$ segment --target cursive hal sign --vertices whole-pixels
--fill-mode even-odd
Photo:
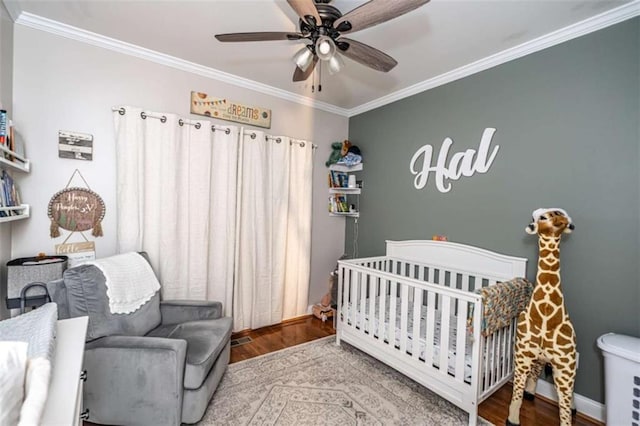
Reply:
[[[453,142],[452,138],[446,138],[443,142],[438,155],[436,164],[432,166],[433,147],[427,144],[418,149],[413,156],[410,163],[410,171],[415,176],[414,183],[415,189],[422,189],[426,186],[430,173],[434,171],[435,183],[438,190],[443,193],[451,191],[451,180],[457,180],[462,176],[469,177],[476,173],[486,173],[492,164],[499,149],[498,145],[494,146],[490,153],[490,147],[494,133],[496,132],[496,128],[486,128],[482,135],[478,150],[468,149],[463,152],[454,153],[447,165],[447,158]]]

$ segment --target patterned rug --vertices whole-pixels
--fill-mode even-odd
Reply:
[[[398,372],[345,343],[340,346],[335,346],[335,336],[325,338],[230,365],[200,425],[206,426],[215,425],[468,425],[468,414]],[[491,424],[480,419],[479,423],[485,425]]]

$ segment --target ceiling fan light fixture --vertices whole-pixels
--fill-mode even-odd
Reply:
[[[336,53],[329,59],[328,64],[328,68],[331,75],[335,74],[341,71],[344,67],[344,62],[340,56]]]
[[[320,36],[316,42],[316,53],[319,59],[324,61],[328,61],[333,57],[336,50],[336,46],[334,42],[330,37],[326,36]]]
[[[313,61],[313,53],[311,50],[310,46],[306,46],[301,49],[294,55],[293,60],[297,67],[301,69],[303,72],[307,70]]]

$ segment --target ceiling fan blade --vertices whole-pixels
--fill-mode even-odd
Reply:
[[[321,25],[322,21],[313,0],[287,0],[289,4],[295,11],[301,19],[311,25]],[[316,21],[312,22],[306,17],[311,16]]]
[[[292,40],[298,40],[304,37],[301,33],[278,32],[247,32],[245,33],[237,33],[219,34],[215,35],[216,39],[222,42],[240,42],[263,41]]]
[[[392,1],[386,0],[372,0],[347,13],[343,16],[334,22],[334,28],[343,33],[355,32],[378,24],[392,19],[407,13],[427,3],[430,0],[396,0]]]
[[[303,71],[298,67],[296,65],[295,70],[293,76],[293,81],[296,82],[303,81],[307,80],[312,73],[318,61],[318,57],[314,55],[313,63],[308,67],[306,71]]]
[[[395,59],[381,51],[372,47],[357,41],[345,38],[340,38],[337,42],[337,46],[344,55],[353,60],[378,71],[387,72],[394,68],[398,64]]]

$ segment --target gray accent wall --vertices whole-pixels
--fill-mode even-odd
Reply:
[[[580,362],[575,391],[593,400],[604,402],[604,363],[595,339],[608,332],[640,336],[640,283],[639,274],[640,216],[640,183],[638,169],[640,161],[640,18],[636,18],[351,118],[349,124],[350,141],[362,149],[365,169],[358,176],[364,181],[358,226],[358,257],[384,254],[385,240],[429,239],[435,234],[446,235],[451,240],[529,259],[527,277],[535,282],[538,239],[523,232],[538,207],[561,207],[568,211],[577,229],[563,238],[561,246],[561,276],[566,305],[577,333]],[[426,143],[434,146],[434,165],[443,140],[449,136],[454,142],[449,154],[477,148],[484,128],[497,128],[492,145],[500,147],[490,171],[453,181],[451,192],[441,193],[436,189],[433,174],[422,191],[414,188],[409,166],[413,154]],[[347,220],[345,253],[353,253],[354,220]]]

